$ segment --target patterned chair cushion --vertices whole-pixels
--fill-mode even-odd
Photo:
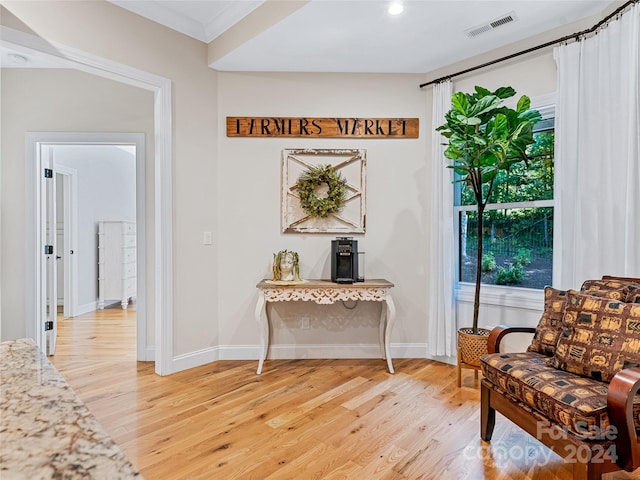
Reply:
[[[631,281],[604,279],[602,280],[586,280],[582,285],[580,291],[590,295],[618,300],[626,302],[627,297],[632,289],[640,288],[640,286]]]
[[[550,356],[554,355],[559,336],[562,331],[562,320],[564,313],[566,298],[566,292],[547,286],[544,289],[544,311],[536,328],[536,331],[531,343],[527,349],[528,352],[535,352]]]
[[[551,363],[553,367],[572,373],[593,378],[600,381],[609,382],[617,372],[627,367],[640,366],[640,304],[629,304],[608,298],[596,297],[568,289],[562,331]]]
[[[582,438],[593,439],[600,439],[608,435],[609,421],[606,400],[608,384],[589,378],[578,376],[551,366],[551,359],[534,351],[524,353],[506,353],[486,354],[481,356],[481,366],[484,376],[494,385],[518,401]],[[633,409],[634,423],[637,431],[640,431],[640,396],[636,396]]]
[[[627,296],[626,303],[639,303],[640,305],[640,286],[635,286],[635,285],[630,287],[630,290],[628,295]]]

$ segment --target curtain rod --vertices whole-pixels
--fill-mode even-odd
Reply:
[[[589,34],[595,31],[630,5],[638,2],[640,0],[629,0],[612,13],[590,28],[540,45],[512,54],[458,72],[421,84],[420,88],[447,80],[457,76],[489,66],[544,48],[573,39],[577,40],[581,37]]]

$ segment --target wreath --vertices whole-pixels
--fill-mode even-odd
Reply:
[[[324,218],[341,210],[344,205],[346,196],[346,180],[330,165],[319,165],[308,170],[302,173],[297,182],[296,187],[299,193],[300,203],[305,212],[312,217],[319,217]],[[328,186],[328,191],[325,197],[319,198],[316,194],[316,189],[323,183]]]

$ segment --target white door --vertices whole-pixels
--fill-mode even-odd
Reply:
[[[77,210],[78,186],[77,181],[78,173],[75,169],[56,163],[55,163],[54,174],[56,178],[57,242],[57,274],[58,306],[63,305],[63,316],[67,318],[76,316],[78,308],[77,302],[78,280],[78,268],[76,251],[78,242],[77,217]]]
[[[41,263],[42,267],[41,277],[43,284],[41,291],[43,296],[41,317],[43,321],[41,326],[44,334],[45,355],[55,355],[57,328],[57,262],[56,255],[57,249],[56,206],[56,184],[53,163],[53,151],[50,149],[41,156],[41,190],[42,194],[40,204],[42,224],[41,229],[41,250],[45,260]]]
[[[64,213],[65,207],[64,196],[65,192],[64,183],[64,176],[55,170],[54,174],[56,185],[56,244],[57,276],[57,306],[64,305],[66,311],[67,304],[65,285],[65,278],[67,267],[65,260],[65,242],[66,244],[65,233]],[[66,318],[67,314],[65,311],[64,315]]]

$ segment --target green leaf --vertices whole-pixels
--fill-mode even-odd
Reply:
[[[468,175],[470,171],[469,169],[463,168],[459,166],[454,165],[450,165],[446,167],[454,170],[461,178],[462,179]]]
[[[517,125],[520,121],[518,112],[510,108],[505,108],[504,110],[500,112],[506,116],[511,126]]]
[[[487,139],[484,137],[480,135],[473,135],[471,138],[472,142],[476,145],[483,147],[487,145]]]
[[[517,163],[527,158],[526,149],[526,145],[522,146],[515,142],[512,142],[509,146],[509,150],[507,156],[508,156],[508,160],[505,168],[509,168],[512,164]]]
[[[482,174],[482,183],[489,183],[497,174],[497,168],[493,167],[489,169],[483,169]]]
[[[494,139],[505,139],[508,135],[508,125],[507,116],[503,114],[499,114],[495,116],[493,124],[492,135],[490,136]]]
[[[466,94],[462,92],[458,92],[452,95],[452,105],[454,109],[461,113],[466,115],[468,110],[469,102],[468,98]]]
[[[475,90],[480,98],[493,94],[489,90],[483,87],[477,86],[475,86]]]
[[[520,142],[524,141],[529,140],[529,136],[531,141],[528,143],[533,143],[532,130],[532,124],[525,122],[519,122],[516,127],[511,134],[511,141],[520,141]]]
[[[529,144],[534,143],[533,130],[533,124],[529,123],[522,123],[519,128],[518,135],[512,140],[517,143],[525,146]]]
[[[494,92],[492,93],[496,96],[502,99],[505,99],[513,96],[517,93],[516,92],[512,87],[500,87]]]
[[[460,152],[459,150],[452,147],[448,147],[444,152],[444,156],[449,159],[455,160],[461,157]]]
[[[468,141],[465,139],[458,137],[454,138],[456,139],[452,139],[449,143],[450,146],[459,150],[462,151],[466,149],[470,146]]]
[[[506,131],[509,127],[508,116],[503,113],[498,113],[494,121],[495,125],[495,129],[496,128],[500,130],[504,129]]]
[[[529,110],[522,113],[517,117],[521,120],[522,120],[530,122],[534,124],[540,121],[542,118],[541,114],[536,110]]]
[[[489,95],[479,99],[477,103],[469,110],[469,115],[479,116],[492,110],[498,106],[503,101],[498,97],[493,95]]]
[[[480,125],[482,122],[480,118],[476,117],[467,117],[464,115],[462,115],[461,114],[457,116],[458,121],[463,124],[468,125]]]
[[[519,99],[519,100],[517,104],[516,110],[518,113],[522,113],[530,109],[530,100],[528,96],[524,95]]]
[[[492,167],[495,165],[499,164],[499,158],[494,150],[485,150],[481,155],[479,159],[479,164],[483,167],[488,167],[486,166]]]

